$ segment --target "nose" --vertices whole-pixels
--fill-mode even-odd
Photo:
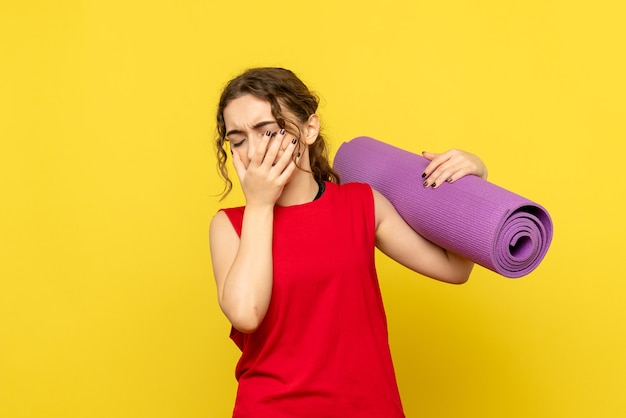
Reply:
[[[257,147],[259,144],[263,139],[265,135],[265,132],[261,133],[255,133],[252,133],[248,136],[249,140],[249,146],[247,147],[248,159],[250,160],[255,152]]]

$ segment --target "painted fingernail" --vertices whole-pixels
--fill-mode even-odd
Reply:
[[[279,132],[273,132],[271,135],[272,138],[276,136],[278,133]]]
[[[268,136],[270,136],[271,135],[271,131],[269,130],[267,131],[266,131],[265,135]]]
[[[424,178],[426,177],[426,173],[424,173],[426,172],[422,173],[421,177]]]
[[[285,129],[284,128],[282,129],[278,132],[282,135],[286,134],[285,133]]]
[[[423,185],[424,187],[428,187],[428,181],[424,181]]]
[[[446,182],[450,183],[454,180],[452,178],[448,178],[446,181]]]
[[[436,183],[434,183],[430,186],[433,188],[437,187],[436,186]]]
[[[297,156],[300,157],[301,153],[299,152],[298,151]]]
[[[296,144],[297,143],[297,139],[295,138],[293,138],[291,142],[293,143],[291,144]]]

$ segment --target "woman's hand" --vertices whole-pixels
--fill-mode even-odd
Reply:
[[[296,165],[292,157],[297,141],[294,137],[282,150],[281,147],[287,134],[284,129],[276,133],[266,132],[259,141],[246,167],[237,149],[231,149],[233,156],[233,163],[240,181],[246,200],[246,205],[274,205],[280,196],[285,186],[296,169]]]
[[[487,168],[479,157],[471,153],[456,149],[452,149],[440,154],[427,152],[421,154],[430,162],[425,169],[422,177],[424,180],[423,186],[435,188],[446,182],[451,183],[466,175],[475,175],[487,180]]]

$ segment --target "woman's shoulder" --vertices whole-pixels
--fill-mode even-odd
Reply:
[[[238,214],[243,214],[245,207],[246,206],[237,206],[235,207],[221,208],[217,213],[223,212],[225,214],[230,217],[231,215]]]
[[[211,223],[211,229],[216,229],[227,228],[229,224],[233,226],[238,233],[240,233],[241,227],[243,220],[245,206],[239,206],[237,207],[223,208],[217,211],[213,217]]]
[[[333,183],[326,185],[331,188],[333,194],[337,197],[336,201],[352,207],[373,207],[374,203],[374,192],[370,185],[366,183],[356,182],[346,182],[348,183],[337,184]]]
[[[338,184],[334,183],[327,182],[327,188],[329,184],[331,188],[334,187],[337,191],[341,193],[355,194],[372,195],[372,189],[370,185],[366,183],[356,182],[350,182]]]

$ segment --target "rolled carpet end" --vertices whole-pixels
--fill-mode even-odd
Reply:
[[[427,239],[446,249],[459,254],[497,273],[509,278],[518,278],[529,274],[541,263],[551,243],[553,232],[552,220],[548,212],[540,205],[494,184],[475,176],[466,176],[452,183],[443,184],[437,189],[423,188],[421,174],[430,161],[421,156],[368,137],[358,137],[342,144],[337,151],[333,165],[343,182],[358,182],[367,183],[386,197],[410,226]]]

